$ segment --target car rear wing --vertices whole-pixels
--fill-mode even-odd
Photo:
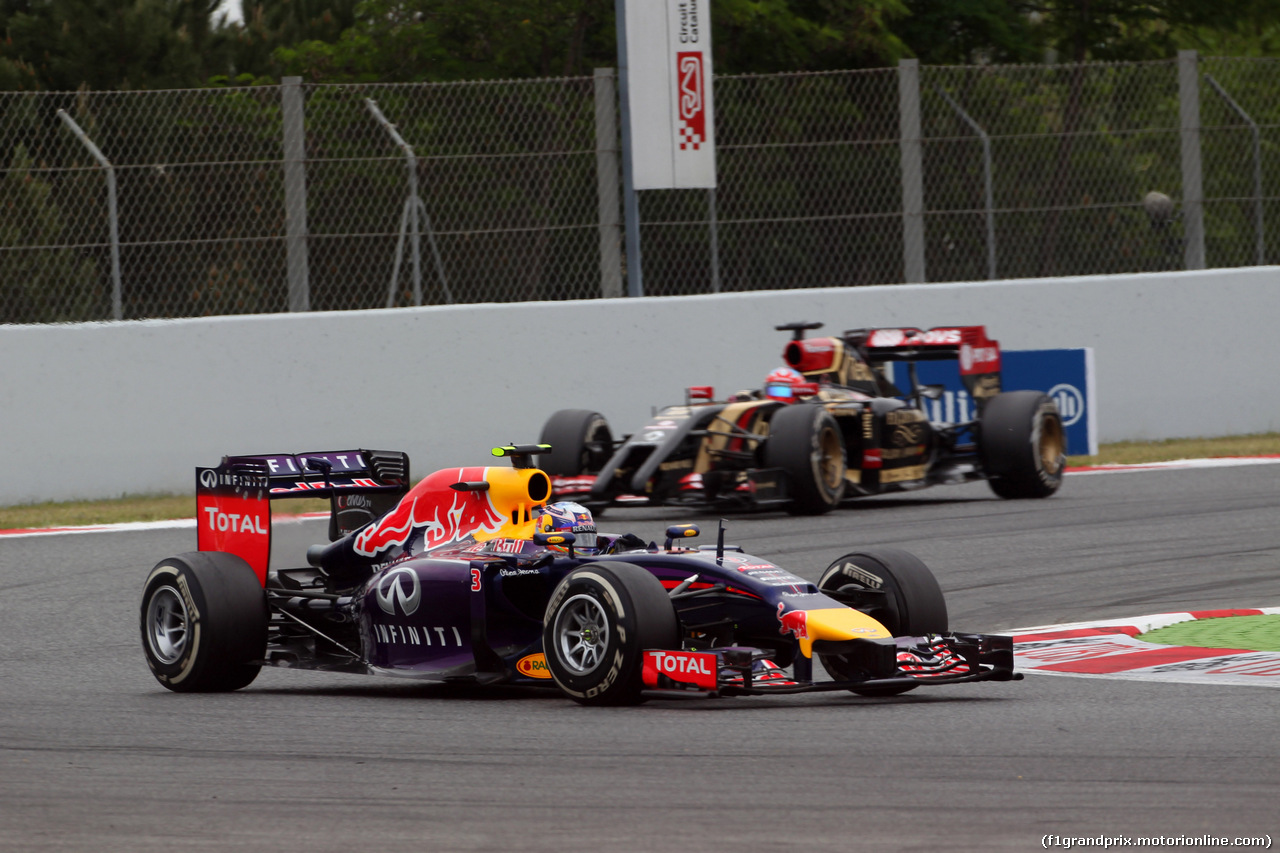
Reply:
[[[329,535],[333,541],[389,511],[410,488],[409,457],[401,451],[360,450],[238,456],[226,456],[217,467],[196,469],[197,522],[197,550],[230,552],[246,560],[264,583],[270,559],[271,537],[271,500],[294,498],[330,498],[331,507]]]
[[[987,337],[984,326],[962,326],[958,327],[940,327],[924,330],[913,328],[859,329],[844,332],[844,340],[861,351],[870,364],[877,366],[890,362],[908,362],[947,360],[958,360],[961,379],[966,389],[979,405],[1001,391],[1001,356],[998,342]],[[916,384],[911,369],[913,391]]]

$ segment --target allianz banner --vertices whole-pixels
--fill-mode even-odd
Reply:
[[[1038,390],[1050,395],[1057,404],[1066,432],[1069,455],[1096,455],[1098,451],[1093,354],[1093,348],[1001,351],[1003,391]],[[917,374],[919,383],[944,385],[946,390],[941,400],[924,400],[924,409],[932,421],[953,423],[971,420],[975,415],[974,402],[961,385],[957,363],[953,361],[917,362]],[[890,365],[889,378],[905,392],[909,383],[905,365]]]

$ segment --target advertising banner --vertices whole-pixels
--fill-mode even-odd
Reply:
[[[1068,455],[1097,455],[1097,435],[1094,373],[1092,348],[1001,351],[1003,391],[1038,390],[1048,394],[1057,404],[1066,431]],[[917,374],[920,384],[939,384],[947,388],[941,400],[924,401],[924,407],[931,420],[952,423],[970,420],[976,415],[974,403],[960,381],[959,365],[955,360],[917,363]],[[906,367],[900,364],[890,364],[889,378],[905,392],[909,386]]]
[[[638,190],[659,189],[712,188],[716,186],[712,76],[710,0],[628,0],[625,4],[626,48],[634,188]]]

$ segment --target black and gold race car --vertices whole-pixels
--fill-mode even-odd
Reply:
[[[540,439],[555,449],[542,464],[551,477],[556,499],[575,499],[595,508],[626,504],[711,506],[720,509],[784,508],[794,514],[821,514],[852,498],[983,479],[1002,498],[1044,498],[1059,490],[1065,466],[1066,438],[1054,400],[1037,391],[1001,392],[1001,351],[982,326],[860,329],[829,337],[805,337],[822,323],[794,323],[776,327],[793,335],[782,351],[786,366],[770,374],[763,389],[738,392],[719,402],[708,386],[688,387],[684,404],[659,409],[641,429],[617,442],[605,417],[592,409],[561,409],[547,420]],[[976,416],[951,422],[929,419],[924,402],[941,397],[944,388],[917,382],[916,361],[954,360]],[[889,365],[904,367],[896,378],[909,386],[904,392],[889,379]]]

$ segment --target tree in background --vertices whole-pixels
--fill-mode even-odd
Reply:
[[[284,46],[275,55],[288,72],[314,80],[404,82],[590,75],[592,68],[616,65],[615,6],[613,0],[421,0],[366,0],[358,6],[356,23],[334,42],[320,39]],[[889,26],[908,12],[901,0],[719,0],[713,3],[713,45],[719,74],[840,69],[890,64],[910,52]]]
[[[74,249],[59,246],[63,238],[64,216],[51,197],[51,187],[33,167],[32,158],[20,144],[0,175],[0,265],[0,323],[24,323],[101,319],[106,309],[94,261]]]
[[[96,90],[182,88],[197,86],[226,68],[228,41],[224,27],[213,17],[219,0],[6,0],[1,8],[6,38],[0,44],[0,83],[11,89],[68,91],[82,88]]]
[[[242,7],[243,20],[229,23],[226,28],[230,32],[232,76],[240,79],[276,79],[289,73],[278,53],[307,43],[328,44],[337,43],[345,32],[357,23],[356,10],[360,0],[244,0]]]
[[[906,0],[908,14],[896,22],[894,29],[913,55],[926,65],[966,65],[984,63],[1023,63],[1040,61],[1043,55],[1042,40],[1035,23],[1039,18],[1029,3],[1018,0]]]
[[[1215,49],[1228,46],[1232,55],[1264,55],[1267,43],[1274,47],[1280,31],[1280,5],[1271,0],[1219,0],[1211,3],[1200,0],[1044,0],[1030,5],[1046,46],[1060,62],[1168,60],[1181,48]]]
[[[474,0],[464,3],[447,0],[365,0],[359,5],[356,23],[334,42],[312,40],[283,47],[275,55],[289,74],[298,74],[316,81],[410,82],[545,77],[590,74],[593,67],[615,65],[613,0]]]
[[[274,80],[289,73],[316,82],[415,82],[589,75],[594,67],[615,65],[615,0],[245,0],[242,21],[229,21],[217,11],[219,0],[0,0],[0,90],[36,90],[189,88],[210,82]],[[928,64],[1167,59],[1183,46],[1217,54],[1269,55],[1280,49],[1280,3],[1269,0],[1111,0],[712,0],[715,67],[722,75],[885,67],[911,55]]]

